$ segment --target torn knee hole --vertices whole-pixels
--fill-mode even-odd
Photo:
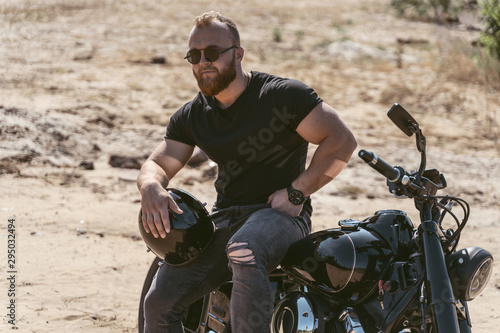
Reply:
[[[255,258],[252,250],[248,248],[248,243],[238,242],[240,243],[233,243],[228,246],[228,257],[232,264],[255,264]]]

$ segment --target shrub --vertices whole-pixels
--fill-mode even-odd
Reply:
[[[273,40],[278,43],[282,41],[282,29],[279,27],[275,27],[273,30]]]
[[[485,31],[481,33],[480,41],[481,45],[485,46],[490,54],[500,60],[500,0],[484,0],[481,5],[481,20],[486,24]]]
[[[439,22],[454,21],[454,22],[458,21],[457,15],[461,10],[463,6],[463,0],[391,0],[391,6],[395,8],[399,15],[408,15],[418,19],[424,19]]]

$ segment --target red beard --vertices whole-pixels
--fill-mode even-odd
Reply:
[[[193,74],[197,81],[200,90],[204,95],[209,96],[215,96],[217,95],[229,86],[229,84],[235,80],[236,76],[235,61],[234,55],[231,61],[228,66],[224,68],[220,71],[214,67],[208,67],[201,69],[196,73],[193,67]],[[214,70],[215,73],[205,77],[199,73],[207,70]]]

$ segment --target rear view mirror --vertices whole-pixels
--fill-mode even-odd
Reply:
[[[387,115],[399,129],[403,131],[406,135],[410,137],[419,130],[419,126],[415,119],[399,104],[395,103],[389,111]]]

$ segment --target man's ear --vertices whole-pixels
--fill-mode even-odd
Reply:
[[[236,49],[236,59],[240,61],[242,61],[244,56],[244,49],[242,47],[238,47],[240,48]]]

